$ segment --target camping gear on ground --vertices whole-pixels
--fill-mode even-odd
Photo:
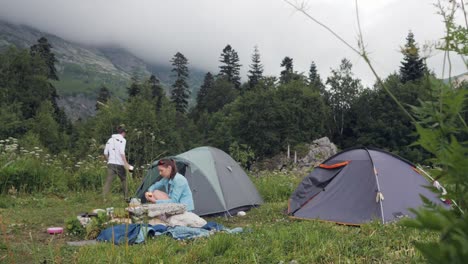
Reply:
[[[196,227],[178,226],[170,227],[163,225],[136,224],[120,225],[115,225],[101,231],[96,241],[105,242],[110,242],[116,245],[125,244],[138,244],[142,243],[149,238],[152,238],[163,235],[168,235],[177,240],[188,239],[192,239],[209,236],[214,234],[217,232],[223,232],[231,234],[236,234],[244,232],[244,229],[240,227],[229,229],[215,222],[207,222],[203,227]]]
[[[178,172],[186,177],[192,192],[195,208],[193,212],[200,216],[216,214],[222,214],[233,215],[241,210],[247,210],[251,207],[261,205],[263,201],[255,187],[239,164],[223,151],[212,147],[199,147],[173,157],[168,157],[175,160]],[[135,197],[139,198],[142,202],[146,202],[144,195],[147,190],[152,184],[161,179],[157,167],[158,161],[154,161],[149,168],[143,181],[136,193]]]
[[[49,227],[51,228],[47,228],[47,232],[50,234],[59,234],[63,233],[63,228],[61,227]]]
[[[358,225],[375,220],[385,223],[396,221],[403,217],[415,217],[409,208],[417,208],[424,205],[420,195],[424,196],[435,204],[447,207],[439,198],[437,194],[433,193],[429,188],[430,184],[412,163],[398,156],[385,151],[373,148],[353,148],[341,152],[331,157],[318,166],[307,176],[303,180],[290,197],[288,205],[288,212],[293,218],[316,219],[352,225]]]

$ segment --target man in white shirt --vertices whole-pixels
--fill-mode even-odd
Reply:
[[[103,193],[105,200],[107,194],[111,188],[112,182],[116,175],[120,178],[124,195],[124,199],[128,199],[128,194],[126,178],[126,172],[129,168],[129,165],[125,156],[126,139],[125,141],[126,132],[125,128],[120,125],[117,129],[117,134],[113,134],[108,140],[105,147],[104,152],[107,162],[107,176],[106,181],[103,188]]]

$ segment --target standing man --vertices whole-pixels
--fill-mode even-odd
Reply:
[[[118,175],[121,181],[125,201],[128,197],[128,194],[126,178],[126,170],[128,170],[130,165],[128,163],[125,154],[126,141],[125,137],[127,132],[123,126],[119,126],[117,129],[117,134],[113,134],[107,142],[104,150],[104,154],[106,158],[107,162],[107,177],[103,189],[104,200],[111,187],[112,182],[116,175]]]

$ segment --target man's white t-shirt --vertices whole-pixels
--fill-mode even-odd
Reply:
[[[125,151],[126,141],[124,137],[120,134],[113,134],[111,138],[107,141],[104,151],[104,155],[108,155],[108,164],[126,165],[125,164],[122,155],[125,155]]]

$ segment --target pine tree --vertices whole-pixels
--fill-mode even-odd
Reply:
[[[140,94],[141,92],[141,85],[138,80],[136,76],[135,75],[131,77],[131,79],[132,83],[131,83],[130,87],[127,87],[127,92],[129,96],[130,97],[134,97]]]
[[[177,52],[174,56],[171,62],[174,68],[172,70],[175,74],[176,79],[173,85],[172,84],[173,89],[171,93],[171,99],[175,106],[177,111],[181,113],[186,113],[188,105],[189,92],[188,88],[187,79],[189,75],[188,66],[187,68],[188,61],[184,55],[179,52]]]
[[[280,74],[280,82],[281,84],[285,84],[293,80],[293,76],[294,72],[293,67],[293,59],[287,56],[286,56],[282,61],[280,66],[285,68]]]
[[[41,37],[36,41],[38,42],[30,47],[30,53],[32,58],[40,58],[44,62],[46,69],[46,76],[48,80],[59,80],[55,66],[57,60],[54,53],[52,51],[52,46],[45,37]],[[46,90],[46,93],[51,103],[54,110],[54,118],[58,123],[62,131],[69,130],[71,129],[71,123],[63,110],[59,108],[57,101],[59,97],[56,89],[51,82],[48,82],[48,86]]]
[[[53,52],[51,51],[52,47],[51,45],[45,37],[40,37],[42,38],[38,39],[37,44],[32,45],[30,49],[31,56],[35,56],[38,55],[44,60],[46,64],[48,69],[47,78],[51,80],[59,80],[55,66],[55,64],[57,61]]]
[[[202,111],[206,109],[206,104],[207,96],[209,93],[211,89],[213,89],[215,81],[213,75],[209,72],[205,75],[203,84],[201,86],[199,91],[197,95],[197,109]]]
[[[156,100],[156,109],[159,111],[161,108],[162,103],[162,99],[164,96],[164,92],[163,88],[160,83],[160,81],[155,75],[151,75],[148,81],[152,95],[152,98]]]
[[[98,110],[102,108],[107,102],[109,99],[111,95],[109,89],[104,85],[103,84],[99,90],[96,104],[95,109]]]
[[[263,66],[260,61],[260,55],[257,46],[254,47],[254,52],[251,58],[253,63],[249,66],[250,68],[249,72],[248,70],[249,88],[251,89],[256,86],[262,77],[263,71]]]
[[[237,53],[229,44],[224,48],[219,60],[224,64],[219,67],[220,71],[219,75],[225,77],[228,81],[232,83],[236,89],[240,89],[241,82],[240,81],[240,67],[243,66],[239,64],[239,58]]]
[[[312,88],[312,89],[321,92],[319,93],[323,93],[325,88],[322,81],[320,76],[318,73],[315,62],[313,61],[312,61],[310,66],[309,73],[309,84]]]
[[[402,63],[401,61],[402,66],[400,66],[400,79],[403,84],[409,81],[414,81],[419,79],[424,76],[427,70],[423,60],[419,55],[419,49],[416,43],[414,38],[414,34],[410,31],[408,34],[407,39],[406,37],[407,42],[401,51],[404,56]]]

